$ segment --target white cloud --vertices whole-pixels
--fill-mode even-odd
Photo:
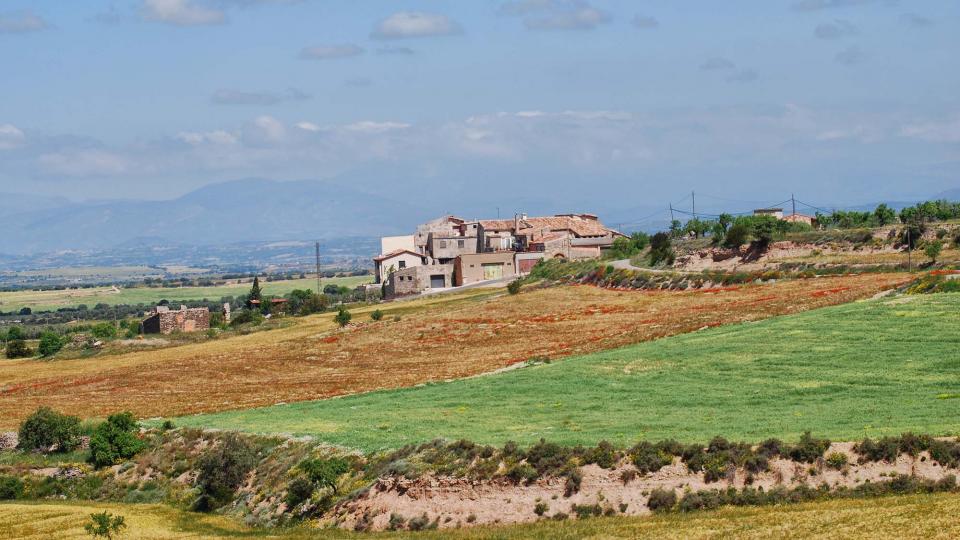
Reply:
[[[234,144],[238,142],[238,137],[234,134],[221,129],[209,132],[182,132],[177,135],[177,139],[191,145],[212,144],[223,145]]]
[[[275,118],[268,115],[264,115],[256,118],[251,125],[246,126],[243,132],[243,138],[244,142],[255,146],[265,145],[269,145],[281,142],[285,138],[286,130],[284,124]]]
[[[631,21],[634,27],[641,29],[654,29],[660,26],[659,21],[655,17],[649,16],[636,15]]]
[[[19,147],[24,143],[26,138],[24,133],[17,127],[11,124],[0,124],[0,150],[10,150]]]
[[[346,58],[361,55],[365,52],[363,48],[353,44],[344,44],[340,45],[333,45],[306,47],[300,51],[299,56],[302,59],[314,60]]]
[[[193,0],[143,0],[141,7],[141,13],[145,20],[183,26],[207,25],[224,23],[226,19],[225,11],[196,4]]]
[[[49,28],[48,23],[41,17],[30,10],[24,10],[16,12],[0,14],[0,34],[28,33],[43,30]]]
[[[310,132],[317,132],[321,130],[320,126],[316,124],[309,122],[305,121],[301,121],[294,125],[299,129]]]
[[[38,159],[41,168],[52,174],[70,176],[85,176],[116,175],[125,173],[129,171],[129,163],[127,159],[115,153],[99,149],[76,149],[52,153],[42,154]]]
[[[343,127],[348,131],[367,133],[383,133],[391,131],[409,128],[410,124],[395,122],[385,122],[361,121],[355,123],[349,124]]]
[[[610,16],[604,11],[588,6],[583,6],[570,11],[562,11],[539,17],[531,17],[524,21],[526,28],[534,30],[591,30],[610,21]]]
[[[463,31],[456,22],[444,15],[419,12],[398,12],[384,19],[377,24],[370,36],[377,39],[398,39],[459,34]]]
[[[267,106],[276,104],[287,101],[300,101],[310,99],[310,95],[298,89],[292,88],[282,93],[272,92],[255,92],[225,89],[217,90],[211,97],[211,102],[220,105],[250,105]]]
[[[906,137],[914,138],[930,142],[947,143],[960,143],[960,114],[951,119],[946,121],[934,122],[923,122],[906,125],[901,129],[900,134]]]

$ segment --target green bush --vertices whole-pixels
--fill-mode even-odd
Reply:
[[[52,448],[59,452],[68,452],[74,450],[79,444],[80,428],[80,419],[75,416],[64,415],[47,407],[41,407],[29,416],[21,423],[18,434],[18,447],[25,450],[40,450],[45,451]]]
[[[84,525],[84,528],[89,535],[95,538],[105,538],[109,540],[122,533],[127,527],[124,516],[118,515],[114,515],[104,510],[103,512],[90,514],[90,521]]]
[[[327,459],[308,459],[301,462],[298,466],[307,476],[310,480],[322,487],[330,487],[336,494],[337,490],[337,482],[339,478],[350,470],[350,464],[345,459],[339,458],[331,458]]]
[[[251,309],[247,309],[238,313],[231,318],[230,325],[232,327],[248,324],[255,326],[262,324],[264,320],[264,316],[259,311]]]
[[[838,470],[843,468],[847,464],[848,460],[847,455],[841,452],[830,452],[826,457],[826,462],[830,467]]]
[[[253,469],[257,462],[257,455],[255,449],[244,439],[235,434],[228,434],[221,443],[206,451],[198,461],[198,469],[197,484],[200,489],[200,495],[193,505],[194,510],[201,511],[210,511],[228,500],[242,483],[249,471]]]
[[[91,327],[90,332],[95,338],[103,340],[114,339],[117,335],[117,329],[113,324],[105,322],[95,324]]]
[[[676,495],[673,489],[664,489],[658,488],[651,491],[648,500],[647,505],[650,510],[655,513],[660,513],[669,511],[675,506],[677,499]]]
[[[675,259],[675,255],[672,246],[671,238],[668,233],[658,232],[650,238],[650,261],[651,265],[657,265],[662,263],[668,265],[672,265]]]
[[[549,509],[549,505],[544,502],[538,502],[534,508],[534,513],[538,516],[543,516]]]
[[[297,477],[288,484],[285,502],[288,510],[297,506],[311,497],[315,488],[313,482],[306,478],[302,477]]]
[[[738,248],[747,242],[750,232],[746,226],[742,224],[734,224],[729,228],[725,234],[723,242],[723,246],[729,248]]]
[[[585,464],[595,464],[605,469],[614,469],[619,458],[619,453],[613,445],[607,441],[601,441],[597,446],[586,451],[583,460]]]
[[[519,293],[521,289],[522,282],[519,278],[510,282],[507,286],[508,294],[515,295]]]
[[[98,468],[114,465],[125,459],[131,458],[145,448],[145,443],[138,438],[136,433],[138,426],[134,416],[130,411],[116,414],[110,415],[106,421],[97,426],[90,440],[90,460],[93,465]]]
[[[8,338],[5,350],[5,355],[7,359],[26,358],[33,356],[33,352],[27,345],[23,339],[12,339]]]
[[[24,493],[24,483],[19,477],[3,475],[0,478],[0,500],[12,500],[22,498]]]
[[[63,339],[56,333],[48,331],[41,333],[38,349],[39,354],[44,357],[49,357],[55,354],[61,350],[65,344]]]
[[[798,443],[790,447],[787,452],[788,456],[795,461],[811,463],[822,457],[830,445],[830,441],[826,439],[817,439],[811,436],[811,432],[807,431],[801,437]]]
[[[671,464],[674,456],[663,449],[644,440],[633,447],[629,453],[634,465],[640,472],[645,474],[658,471],[664,467]]]
[[[371,313],[371,319],[374,321],[380,321],[383,317],[384,313],[380,310],[378,309]]]
[[[352,314],[343,306],[339,306],[338,312],[335,316],[333,320],[341,327],[345,327],[352,320]]]
[[[506,475],[510,480],[517,484],[529,484],[536,480],[539,476],[537,471],[534,467],[527,463],[520,463],[510,467]]]
[[[583,505],[573,504],[571,507],[571,512],[576,515],[578,519],[586,519],[595,516],[600,516],[602,513],[602,509],[599,504],[587,505]]]

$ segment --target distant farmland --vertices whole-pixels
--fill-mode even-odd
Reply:
[[[509,440],[528,444],[544,438],[556,443],[592,445],[603,439],[626,444],[641,439],[674,438],[683,442],[704,441],[716,435],[756,442],[771,436],[793,441],[806,429],[838,441],[908,431],[955,435],[960,429],[957,412],[960,401],[960,295],[946,293],[853,303],[757,322],[726,326],[485,377],[321,401],[176,419],[179,425],[311,435],[334,444],[371,450],[427,441],[439,437],[499,445]]]
[[[154,304],[163,299],[173,302],[205,299],[216,300],[226,296],[238,296],[249,292],[250,282],[209,287],[117,288],[103,287],[40,291],[0,292],[0,311],[13,311],[28,307],[35,311],[53,310],[84,304],[91,307],[99,303],[111,305],[124,304]],[[316,278],[301,279],[266,282],[262,282],[264,294],[271,295],[284,295],[295,289],[316,289]],[[322,285],[333,284],[352,288],[360,284],[372,282],[372,276],[357,276],[355,277],[329,278],[322,279]]]
[[[613,291],[590,286],[557,286],[509,296],[502,290],[481,289],[353,309],[355,325],[344,331],[335,330],[331,313],[290,320],[291,327],[197,344],[99,358],[54,361],[16,360],[0,362],[0,422],[11,427],[40,403],[85,416],[103,416],[127,408],[141,417],[166,416],[239,409],[317,399],[464,377],[509,367],[534,358],[559,358],[600,351],[713,326],[762,319],[865,298],[909,278],[902,274],[870,274],[681,292],[653,291]],[[386,314],[381,322],[371,323],[370,312],[379,308]]]

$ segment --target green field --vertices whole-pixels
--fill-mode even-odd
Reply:
[[[43,540],[53,538],[91,538],[82,530],[91,513],[105,511],[124,516],[129,526],[121,538],[178,539],[189,538],[225,539],[230,538],[342,539],[361,540],[368,538],[442,540],[465,540],[525,538],[538,539],[620,538],[697,539],[742,538],[760,539],[777,538],[956,538],[960,533],[960,521],[955,517],[960,510],[960,496],[953,494],[938,494],[860,499],[852,499],[769,507],[730,507],[712,511],[639,517],[609,517],[561,521],[544,520],[533,524],[410,532],[359,533],[333,529],[310,529],[304,526],[274,529],[252,529],[223,516],[191,513],[160,505],[87,503],[62,501],[33,504],[0,501],[0,537]]]
[[[941,435],[960,431],[960,294],[938,294],[859,302],[746,324],[726,326],[495,375],[334,399],[179,418],[176,424],[262,432],[306,434],[343,446],[372,450],[442,437],[497,444],[510,440],[527,443],[543,438],[565,444],[593,444],[602,439],[625,443],[641,439],[675,438],[682,441],[703,441],[715,435],[754,441],[773,436],[793,441],[805,430],[840,441],[908,430]]]
[[[12,311],[27,307],[35,311],[52,310],[84,304],[91,307],[99,303],[111,305],[122,304],[155,304],[163,298],[172,302],[204,299],[217,300],[226,296],[235,296],[246,294],[250,288],[250,282],[208,287],[153,288],[143,287],[114,289],[110,287],[100,287],[62,290],[34,291],[0,292],[0,311]],[[316,289],[315,278],[262,282],[264,294],[271,295],[284,295],[295,289]],[[355,277],[327,278],[322,279],[322,286],[333,284],[352,288],[360,284],[372,282],[372,276],[357,276]]]

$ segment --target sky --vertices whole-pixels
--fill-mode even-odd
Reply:
[[[208,184],[249,177],[283,180],[314,179],[440,207],[456,207],[457,200],[482,188],[484,201],[545,197],[559,205],[571,200],[622,209],[674,200],[693,190],[718,200],[781,200],[791,194],[824,204],[849,204],[886,199],[908,201],[960,186],[960,2],[941,0],[740,0],[718,1],[517,0],[509,1],[323,0],[0,0],[0,192],[64,196],[74,200],[174,198]]]

